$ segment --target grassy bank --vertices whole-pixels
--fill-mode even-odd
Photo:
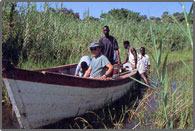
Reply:
[[[154,96],[158,96],[158,99],[156,99],[156,103],[158,103],[158,107],[153,111],[143,108],[143,110],[137,114],[143,121],[148,121],[145,123],[141,123],[144,125],[149,123],[149,127],[155,129],[163,129],[161,128],[173,129],[177,128],[178,129],[192,129],[193,127],[193,78],[189,71],[188,70],[180,60],[184,60],[189,66],[192,71],[193,69],[193,56],[192,52],[188,51],[176,51],[178,52],[173,52],[169,54],[169,56],[167,66],[167,73],[168,84],[167,97],[167,105],[165,109],[164,108],[164,102],[163,97],[164,87],[156,88],[158,89],[154,92]],[[144,127],[145,126],[140,126],[140,128]],[[146,112],[148,115],[144,115]],[[163,58],[165,55],[164,53]]]
[[[192,129],[193,125],[192,116],[193,110],[193,77],[189,70],[193,70],[193,52],[190,45],[192,43],[191,38],[192,30],[186,30],[192,28],[192,25],[188,25],[186,29],[186,23],[181,23],[178,25],[175,23],[166,21],[155,23],[147,20],[140,22],[110,19],[94,21],[88,20],[76,20],[72,17],[68,17],[62,13],[57,13],[49,9],[49,7],[46,3],[43,13],[36,10],[36,4],[28,4],[24,9],[23,7],[14,13],[12,20],[8,19],[10,12],[6,10],[10,6],[5,4],[4,3],[3,14],[3,54],[4,58],[9,58],[17,67],[30,70],[52,67],[65,64],[77,63],[82,56],[87,55],[91,56],[88,47],[91,42],[97,41],[103,36],[102,32],[102,28],[104,25],[108,25],[111,31],[111,35],[115,36],[118,42],[121,59],[124,60],[126,55],[122,44],[124,40],[129,40],[131,45],[138,50],[142,46],[146,47],[151,61],[151,75],[148,77],[158,84],[154,92],[146,91],[142,99],[137,99],[138,92],[133,95],[132,92],[116,103],[105,107],[99,111],[95,112],[90,111],[89,113],[81,117],[72,118],[70,121],[62,121],[59,125],[53,128],[125,128],[125,123],[130,123],[134,120],[138,122],[133,128],[146,128],[162,129],[167,128]],[[155,100],[156,106],[154,110],[147,107],[150,106],[150,101],[149,96],[154,97],[156,96]],[[4,86],[3,87],[3,99],[9,102],[8,96]],[[188,66],[183,65],[182,59]],[[155,77],[157,73],[159,77]],[[185,33],[181,30],[184,29]],[[154,59],[150,56],[153,55]],[[169,53],[167,58],[167,52]],[[163,71],[165,76],[163,76]]]

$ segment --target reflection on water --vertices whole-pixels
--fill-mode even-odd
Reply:
[[[148,113],[148,111],[154,111],[156,110],[158,106],[158,101],[157,103],[158,96],[152,92],[147,97],[144,101],[143,99],[143,103],[145,103],[137,109],[136,113],[138,113],[142,111],[144,111],[144,114],[145,118],[149,116]],[[136,117],[134,118],[129,123],[128,118],[125,120],[124,127],[130,129],[141,129],[145,128],[149,129],[150,127],[150,120],[146,122],[144,119],[144,125],[140,123],[139,118]]]
[[[181,83],[174,81],[172,83],[171,81],[171,86],[172,86],[171,90],[171,94],[175,93],[174,92],[177,88],[178,87],[183,87],[184,85],[184,84],[180,82]]]

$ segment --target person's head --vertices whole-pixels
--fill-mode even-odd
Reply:
[[[103,32],[105,36],[109,36],[109,32],[110,30],[108,26],[107,25],[103,27]]]
[[[145,49],[146,48],[142,47],[140,49],[141,56],[142,54],[144,57],[145,53]]]
[[[129,41],[124,41],[123,44],[125,49],[128,49],[129,45],[130,47]]]
[[[89,68],[86,62],[84,60],[81,64],[81,68],[83,73],[85,73],[85,71]]]
[[[101,52],[101,45],[98,43],[91,43],[90,47],[89,47],[91,52],[94,57],[97,57]]]

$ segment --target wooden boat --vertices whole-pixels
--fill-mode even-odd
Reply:
[[[12,66],[9,61],[2,60],[3,70],[3,80],[5,84],[7,90],[17,118],[21,128],[37,128],[41,126],[50,124],[58,121],[64,118],[81,115],[82,114],[89,110],[94,110],[102,107],[107,104],[111,103],[118,99],[126,93],[131,88],[135,81],[132,80],[129,76],[137,78],[137,71],[133,72],[120,76],[120,79],[115,80],[113,79],[103,80],[91,78],[86,78],[78,77],[73,75],[76,68],[77,64],[74,64],[45,69],[32,71],[28,70],[19,69]]]

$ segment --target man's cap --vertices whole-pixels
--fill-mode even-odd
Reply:
[[[95,42],[94,42],[90,44],[89,48],[97,47],[101,47],[101,45],[99,43]]]

